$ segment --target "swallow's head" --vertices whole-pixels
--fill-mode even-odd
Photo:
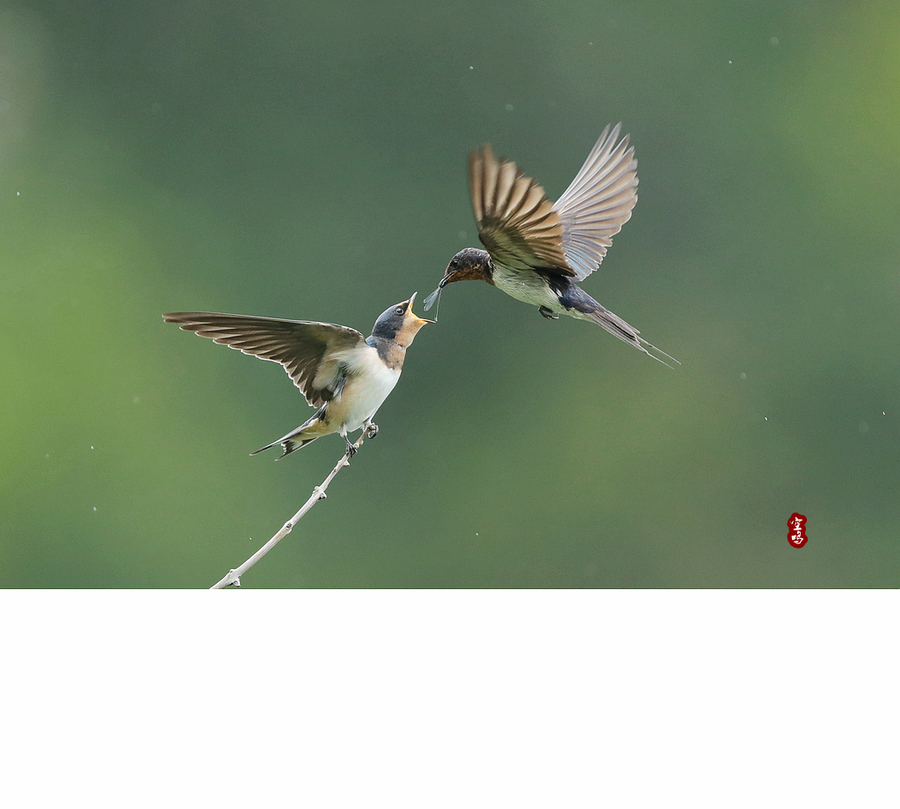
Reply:
[[[439,285],[441,289],[449,283],[467,280],[489,280],[491,276],[491,265],[490,254],[485,250],[474,248],[465,248],[456,254],[451,260],[446,268],[444,276]]]
[[[425,325],[436,321],[417,317],[413,312],[412,308],[415,298],[416,292],[408,300],[394,305],[381,314],[374,325],[372,332],[373,336],[391,340],[406,348],[411,344],[418,331]]]
[[[438,288],[425,299],[424,306],[426,312],[430,309],[437,297],[439,292],[449,283],[468,280],[482,280],[492,283],[491,278],[492,267],[490,255],[487,251],[475,248],[465,248],[457,253],[450,261]]]

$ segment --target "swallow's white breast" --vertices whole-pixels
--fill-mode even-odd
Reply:
[[[495,263],[492,275],[492,280],[497,288],[516,299],[537,306],[542,306],[555,312],[569,314],[568,310],[561,306],[558,299],[546,282],[539,274],[531,270],[512,270]]]
[[[347,431],[357,430],[374,415],[392,391],[400,377],[400,369],[391,370],[381,360],[376,349],[366,345],[364,350],[350,353],[342,359],[348,370],[347,378],[339,399],[332,400],[328,406],[328,418],[332,425],[344,425]]]

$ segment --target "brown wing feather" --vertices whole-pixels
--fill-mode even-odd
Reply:
[[[323,361],[327,352],[354,347],[365,341],[363,335],[354,329],[336,324],[205,312],[180,312],[163,315],[165,321],[179,324],[181,328],[261,359],[280,363],[311,405],[318,407],[330,400],[342,377],[340,366],[335,362]]]
[[[541,186],[534,179],[523,175],[514,162],[496,158],[489,144],[485,144],[480,150],[472,150],[469,159],[470,194],[481,241],[497,264],[517,269],[540,268],[550,269],[565,275],[576,274],[567,263],[563,250],[563,228],[559,217]]]

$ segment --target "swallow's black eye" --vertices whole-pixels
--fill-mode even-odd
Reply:
[[[396,315],[400,315],[404,314],[404,310],[402,306],[399,306],[395,308],[394,312]]]
[[[450,264],[450,268],[454,270],[458,267],[459,263],[458,259],[454,257],[451,261]]]

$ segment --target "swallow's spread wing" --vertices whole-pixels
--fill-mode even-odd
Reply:
[[[469,162],[470,191],[480,239],[495,261],[504,266],[518,269],[539,268],[582,280],[599,266],[614,235],[630,217],[637,198],[636,162],[626,136],[616,145],[620,132],[620,124],[611,129],[607,126],[570,186],[554,205],[535,180],[522,174],[514,162],[495,158],[489,144],[471,152]]]
[[[479,150],[472,150],[469,159],[469,174],[470,192],[480,240],[496,262],[506,267],[518,269],[549,268],[566,275],[575,275],[567,264],[562,248],[563,230],[559,215],[555,212],[542,187],[531,178],[523,175],[514,162],[496,158],[488,143]]]
[[[193,331],[216,342],[262,359],[280,363],[311,405],[318,407],[331,399],[344,375],[340,362],[331,358],[334,354],[364,344],[364,336],[354,329],[336,324],[203,312],[180,312],[163,315],[166,322],[178,323],[182,329]]]
[[[612,242],[611,237],[616,234],[630,217],[637,200],[637,161],[634,157],[634,147],[629,148],[627,135],[618,142],[621,127],[619,123],[611,130],[606,127],[580,170],[568,188],[552,207],[562,223],[562,248],[576,280],[581,280],[598,268]]]

